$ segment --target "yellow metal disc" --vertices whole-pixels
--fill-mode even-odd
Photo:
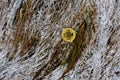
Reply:
[[[76,36],[76,32],[71,28],[65,28],[62,30],[61,37],[62,37],[64,41],[68,42],[72,42],[75,38]]]

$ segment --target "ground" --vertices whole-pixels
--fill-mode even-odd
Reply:
[[[0,58],[0,79],[3,80],[120,80],[120,22],[119,24],[120,18],[120,0],[0,0]],[[70,28],[74,30],[76,35],[74,40],[69,42],[64,40],[61,36],[62,31],[66,28]]]

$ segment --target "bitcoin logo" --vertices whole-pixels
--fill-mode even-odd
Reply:
[[[62,30],[61,37],[62,37],[64,41],[69,42],[71,42],[75,39],[76,35],[75,31],[71,28],[65,28]]]

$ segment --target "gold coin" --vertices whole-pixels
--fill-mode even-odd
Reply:
[[[61,37],[62,37],[64,41],[68,42],[72,42],[75,38],[76,36],[76,32],[71,28],[65,28],[62,30]]]

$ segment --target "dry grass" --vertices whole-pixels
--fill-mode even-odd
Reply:
[[[14,22],[13,21],[14,29],[15,29],[12,35],[14,38],[14,40],[10,40],[12,39],[8,40],[9,45],[11,42],[12,44],[11,50],[10,54],[9,52],[7,56],[10,61],[13,57],[14,57],[16,52],[18,51],[18,47],[19,47],[21,43],[22,46],[21,47],[20,56],[24,56],[32,47],[34,44],[38,39],[39,34],[37,33],[33,34],[31,37],[30,33],[31,35],[30,26],[29,24],[31,23],[31,19],[34,12],[34,10],[32,9],[36,2],[33,2],[32,4],[31,0],[27,0],[25,4],[23,4],[17,12],[16,15]],[[27,28],[26,30],[25,27],[27,27]],[[26,25],[27,22],[27,26]]]
[[[67,63],[67,67],[65,71],[64,71],[62,75],[59,79],[63,78],[65,74],[69,72],[75,65],[77,62],[82,56],[82,54],[86,48],[89,44],[91,39],[92,39],[92,33],[95,32],[94,24],[94,20],[96,15],[95,10],[95,6],[91,4],[91,6],[85,6],[85,3],[83,3],[82,6],[76,14],[69,25],[69,27],[77,26],[75,28],[76,32],[76,36],[75,40],[71,43],[66,43],[61,39],[56,45],[54,49],[54,52],[50,58],[50,60],[44,65],[35,72],[34,79],[41,80],[50,73],[57,68],[57,67],[66,65]],[[14,40],[9,40],[12,44],[12,50],[10,54],[9,52],[7,56],[9,60],[13,59],[13,56],[14,58],[16,52],[18,51],[18,47],[20,46],[21,48],[19,56],[20,55],[22,57],[28,53],[32,48],[33,47],[35,48],[34,44],[39,40],[39,33],[31,34],[30,28],[30,24],[32,16],[34,12],[35,11],[31,8],[38,2],[34,3],[32,3],[31,0],[27,0],[25,5],[24,5],[18,10],[15,21],[14,22],[15,29],[16,29],[13,34],[14,38]],[[78,21],[82,21],[77,25],[76,24],[77,20]],[[29,24],[26,26],[25,22],[26,23]],[[27,27],[27,28],[25,31],[25,27]],[[41,76],[40,78],[38,77]],[[64,51],[63,49],[64,47]],[[70,52],[69,50],[70,48]]]
[[[35,73],[34,79],[41,80],[50,73],[57,68],[57,67],[62,65],[63,66],[67,64],[67,68],[66,69],[63,73],[61,77],[60,76],[59,80],[64,77],[64,75],[70,71],[75,65],[80,58],[82,57],[82,53],[83,53],[87,46],[88,45],[89,45],[91,38],[92,40],[92,35],[94,31],[95,33],[94,20],[96,15],[95,8],[94,10],[95,6],[94,5],[85,7],[85,5],[84,3],[81,9],[80,7],[80,10],[73,19],[70,25],[68,26],[71,27],[75,24],[77,20],[82,20],[82,21],[78,26],[78,28],[76,28],[76,32],[77,34],[75,40],[71,43],[63,43],[63,40],[60,40],[55,47],[55,51],[52,55],[49,61],[41,68],[37,71]],[[63,48],[66,48],[64,51]],[[68,48],[70,48],[70,52],[69,50]],[[39,78],[37,77],[42,76]],[[69,47],[71,46],[72,48]]]

